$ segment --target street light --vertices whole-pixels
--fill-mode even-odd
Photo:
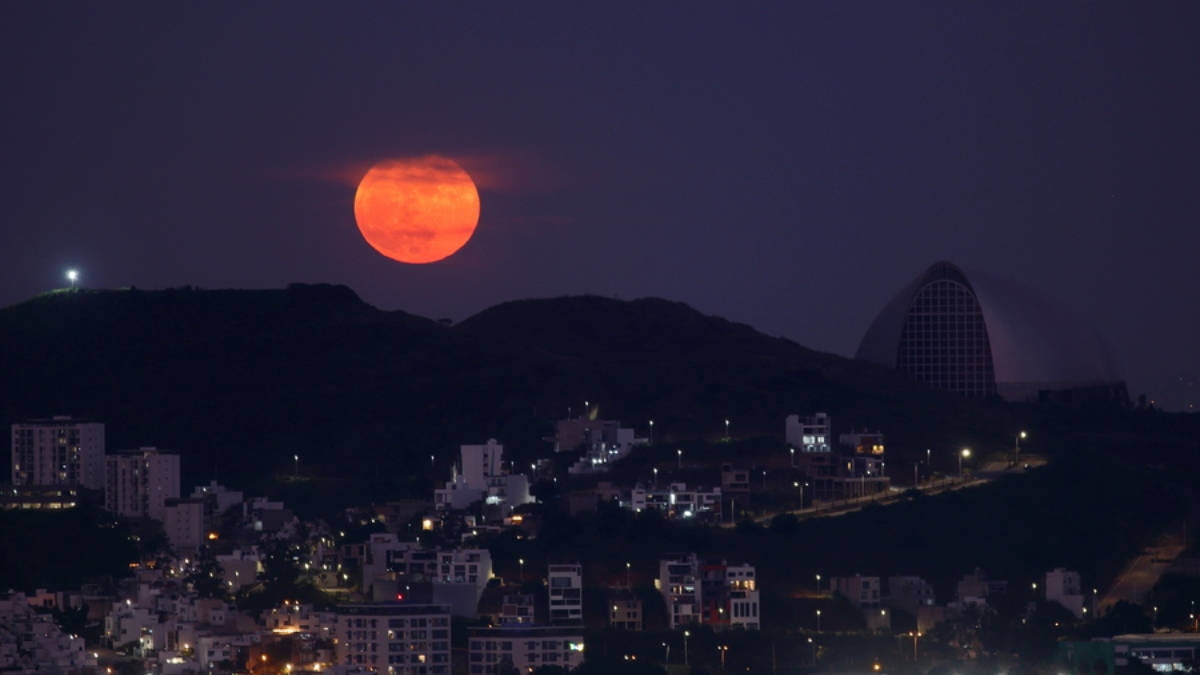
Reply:
[[[626,564],[627,570],[627,588],[631,588],[631,563],[627,562]]]
[[[298,477],[298,455],[297,453],[294,457],[295,466],[294,467],[294,477]]]
[[[1015,449],[1014,464],[1019,464],[1020,460],[1020,444],[1021,440],[1027,437],[1026,431],[1021,431],[1016,435],[1015,442]]]
[[[657,479],[658,469],[656,466],[654,469],[653,467],[654,481],[654,487],[656,490],[657,486]]]
[[[77,270],[72,269],[67,272],[67,276],[70,282],[70,288],[74,289],[76,280],[77,280],[78,276]]]
[[[523,566],[524,562],[523,558],[519,558],[519,582],[523,582]]]
[[[730,421],[727,419],[725,419],[725,437],[728,441],[729,437],[729,429]]]
[[[677,449],[678,465],[678,469],[681,469],[682,465],[681,463],[682,459],[682,451],[681,449]]]
[[[795,448],[793,447],[794,448],[789,448],[790,452],[790,465],[795,468],[795,463],[794,459],[795,455]]]
[[[720,653],[721,665],[721,670],[724,671],[725,669],[725,663],[726,653],[729,647],[725,645],[722,645],[718,647]]]
[[[963,459],[970,456],[971,452],[969,448],[964,448],[959,455],[959,479],[961,483],[963,476]]]
[[[816,576],[817,595],[820,596],[821,592],[821,587],[820,583],[821,581],[821,577],[818,573]]]
[[[651,447],[654,445],[654,421],[649,419],[649,428],[650,430],[649,434],[650,438],[649,439]]]
[[[684,665],[687,666],[688,664],[688,638],[690,635],[689,631],[684,630]]]
[[[821,610],[816,610],[817,630],[818,634],[822,633],[821,628]]]
[[[670,644],[666,642],[661,643],[665,648],[665,653],[664,664],[669,662]]]

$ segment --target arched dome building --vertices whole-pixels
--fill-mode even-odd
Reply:
[[[931,386],[967,397],[988,397],[997,395],[1007,400],[1126,402],[1128,393],[1119,366],[1102,340],[1078,315],[1056,301],[993,274],[960,268],[948,262],[936,263],[903,288],[883,309],[866,332],[855,358],[900,370]]]

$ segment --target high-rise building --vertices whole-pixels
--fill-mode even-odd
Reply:
[[[134,451],[127,451],[106,457],[105,488],[105,505],[107,510],[125,517],[147,517],[162,522],[165,517],[166,500],[180,498],[179,455],[172,453],[161,452],[151,446]]]
[[[57,416],[46,420],[36,420],[12,425],[12,484],[19,486],[79,485],[98,490],[104,488],[104,425],[100,423],[77,421],[68,416]]]

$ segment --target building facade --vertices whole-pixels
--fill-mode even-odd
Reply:
[[[372,604],[339,606],[336,610],[337,618],[335,657],[338,664],[364,666],[376,672],[391,675],[448,675],[451,671],[450,626],[450,610],[446,605],[397,603]]]
[[[581,628],[508,625],[495,628],[471,628],[468,633],[468,674],[473,675],[484,675],[508,671],[513,668],[520,673],[528,673],[542,666],[556,666],[571,670],[582,664],[584,656],[584,642]]]
[[[79,485],[91,489],[99,490],[104,488],[105,454],[105,436],[103,423],[77,421],[68,416],[56,416],[51,419],[31,421],[12,425],[12,485],[19,486]]]
[[[146,517],[162,522],[165,518],[166,501],[180,498],[180,471],[179,456],[173,453],[161,452],[151,446],[134,451],[127,451],[105,457],[105,506],[110,512],[127,517]]]

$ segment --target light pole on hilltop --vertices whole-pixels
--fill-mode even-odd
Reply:
[[[75,283],[78,277],[78,274],[76,270],[72,269],[67,272],[67,276],[69,280],[71,289],[75,289]]]
[[[725,437],[727,441],[729,438],[729,430],[730,422],[729,418],[724,420],[725,424]]]
[[[971,452],[969,448],[964,448],[959,454],[959,481],[961,482],[963,479],[963,459],[971,456]]]
[[[649,437],[650,445],[653,446],[654,444],[654,421],[649,419]]]
[[[927,462],[926,462],[928,469],[928,470],[932,475],[931,456],[931,450],[927,448]]]
[[[297,454],[295,455],[294,456],[294,477],[298,477],[298,454]]]

